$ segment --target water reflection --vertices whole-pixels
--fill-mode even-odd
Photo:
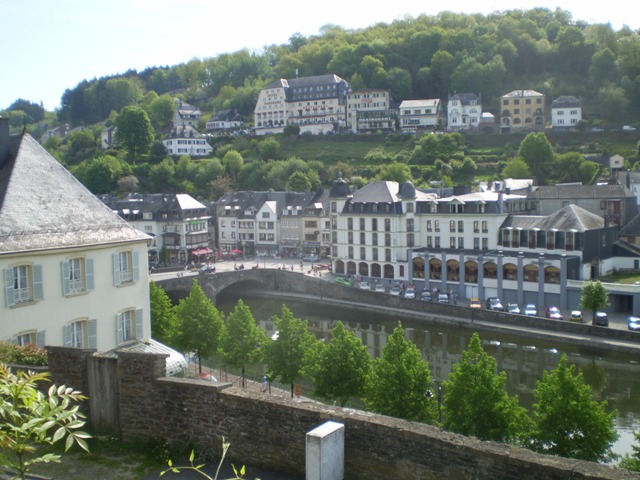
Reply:
[[[619,454],[632,453],[631,445],[635,442],[632,432],[640,429],[640,365],[636,357],[567,345],[554,344],[537,339],[526,340],[526,332],[521,336],[516,336],[484,331],[479,333],[485,350],[495,358],[499,369],[506,372],[508,393],[519,395],[521,406],[531,409],[536,381],[541,378],[543,371],[556,368],[561,354],[566,354],[570,363],[580,369],[586,382],[592,387],[597,400],[607,399],[611,409],[618,409],[616,424],[620,437],[614,446],[614,452]],[[419,322],[414,319],[398,317],[390,318],[387,313],[373,313],[333,306],[327,303],[319,304],[286,300],[286,306],[298,317],[307,320],[310,328],[318,338],[328,340],[335,321],[341,321],[360,338],[373,358],[380,356],[389,336],[400,320],[405,330],[405,336],[415,344],[430,365],[432,374],[437,380],[446,380],[454,364],[459,361],[470,340],[473,330],[450,328]],[[254,317],[270,337],[275,332],[271,316],[281,314],[283,301],[271,298],[243,296],[243,300],[250,308]],[[238,298],[231,295],[223,295],[218,298],[217,307],[227,314],[234,308]]]

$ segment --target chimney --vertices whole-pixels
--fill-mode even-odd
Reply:
[[[9,157],[9,145],[10,141],[9,130],[9,123],[8,118],[0,117],[0,167],[2,167]]]

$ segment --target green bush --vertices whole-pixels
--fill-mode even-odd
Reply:
[[[0,342],[0,362],[24,365],[39,366],[44,366],[48,364],[48,359],[46,350],[31,344],[24,346],[15,345],[9,342]]]

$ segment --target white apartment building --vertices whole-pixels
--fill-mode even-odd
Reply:
[[[420,100],[406,100],[401,103],[399,109],[400,127],[404,133],[413,133],[422,132],[428,130],[437,130],[441,128],[444,120],[444,114],[442,111],[440,99],[422,99]]]
[[[562,96],[552,101],[551,110],[551,126],[554,128],[567,128],[576,127],[582,120],[582,107],[581,100],[573,96]]]
[[[347,95],[351,88],[347,82],[336,75],[326,75],[288,79],[279,79],[261,90],[254,111],[255,131],[256,135],[282,133],[286,125],[299,125],[301,133],[324,134],[346,126],[346,103]]]
[[[204,157],[212,155],[213,147],[207,141],[205,137],[191,126],[187,125],[183,126],[174,127],[167,138],[162,141],[168,155],[173,155],[177,156],[184,155],[188,155],[194,157]]]
[[[449,95],[447,106],[447,115],[448,121],[447,126],[448,130],[455,131],[466,131],[478,129],[480,126],[482,118],[482,111],[481,96],[471,93],[462,93],[460,94]]]

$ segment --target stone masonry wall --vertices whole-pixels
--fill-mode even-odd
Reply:
[[[364,412],[286,398],[236,388],[231,385],[200,380],[164,378],[164,357],[152,355],[125,353],[118,358],[121,424],[123,440],[144,437],[186,443],[220,452],[220,440],[223,435],[231,442],[228,461],[238,464],[247,464],[304,476],[305,436],[307,432],[329,420],[345,424],[345,478],[353,480],[401,479],[405,480],[514,479],[522,480],[535,479],[561,480],[570,479],[640,479],[640,475],[595,463],[538,455],[527,450],[508,445],[479,441],[443,431],[435,427]]]

